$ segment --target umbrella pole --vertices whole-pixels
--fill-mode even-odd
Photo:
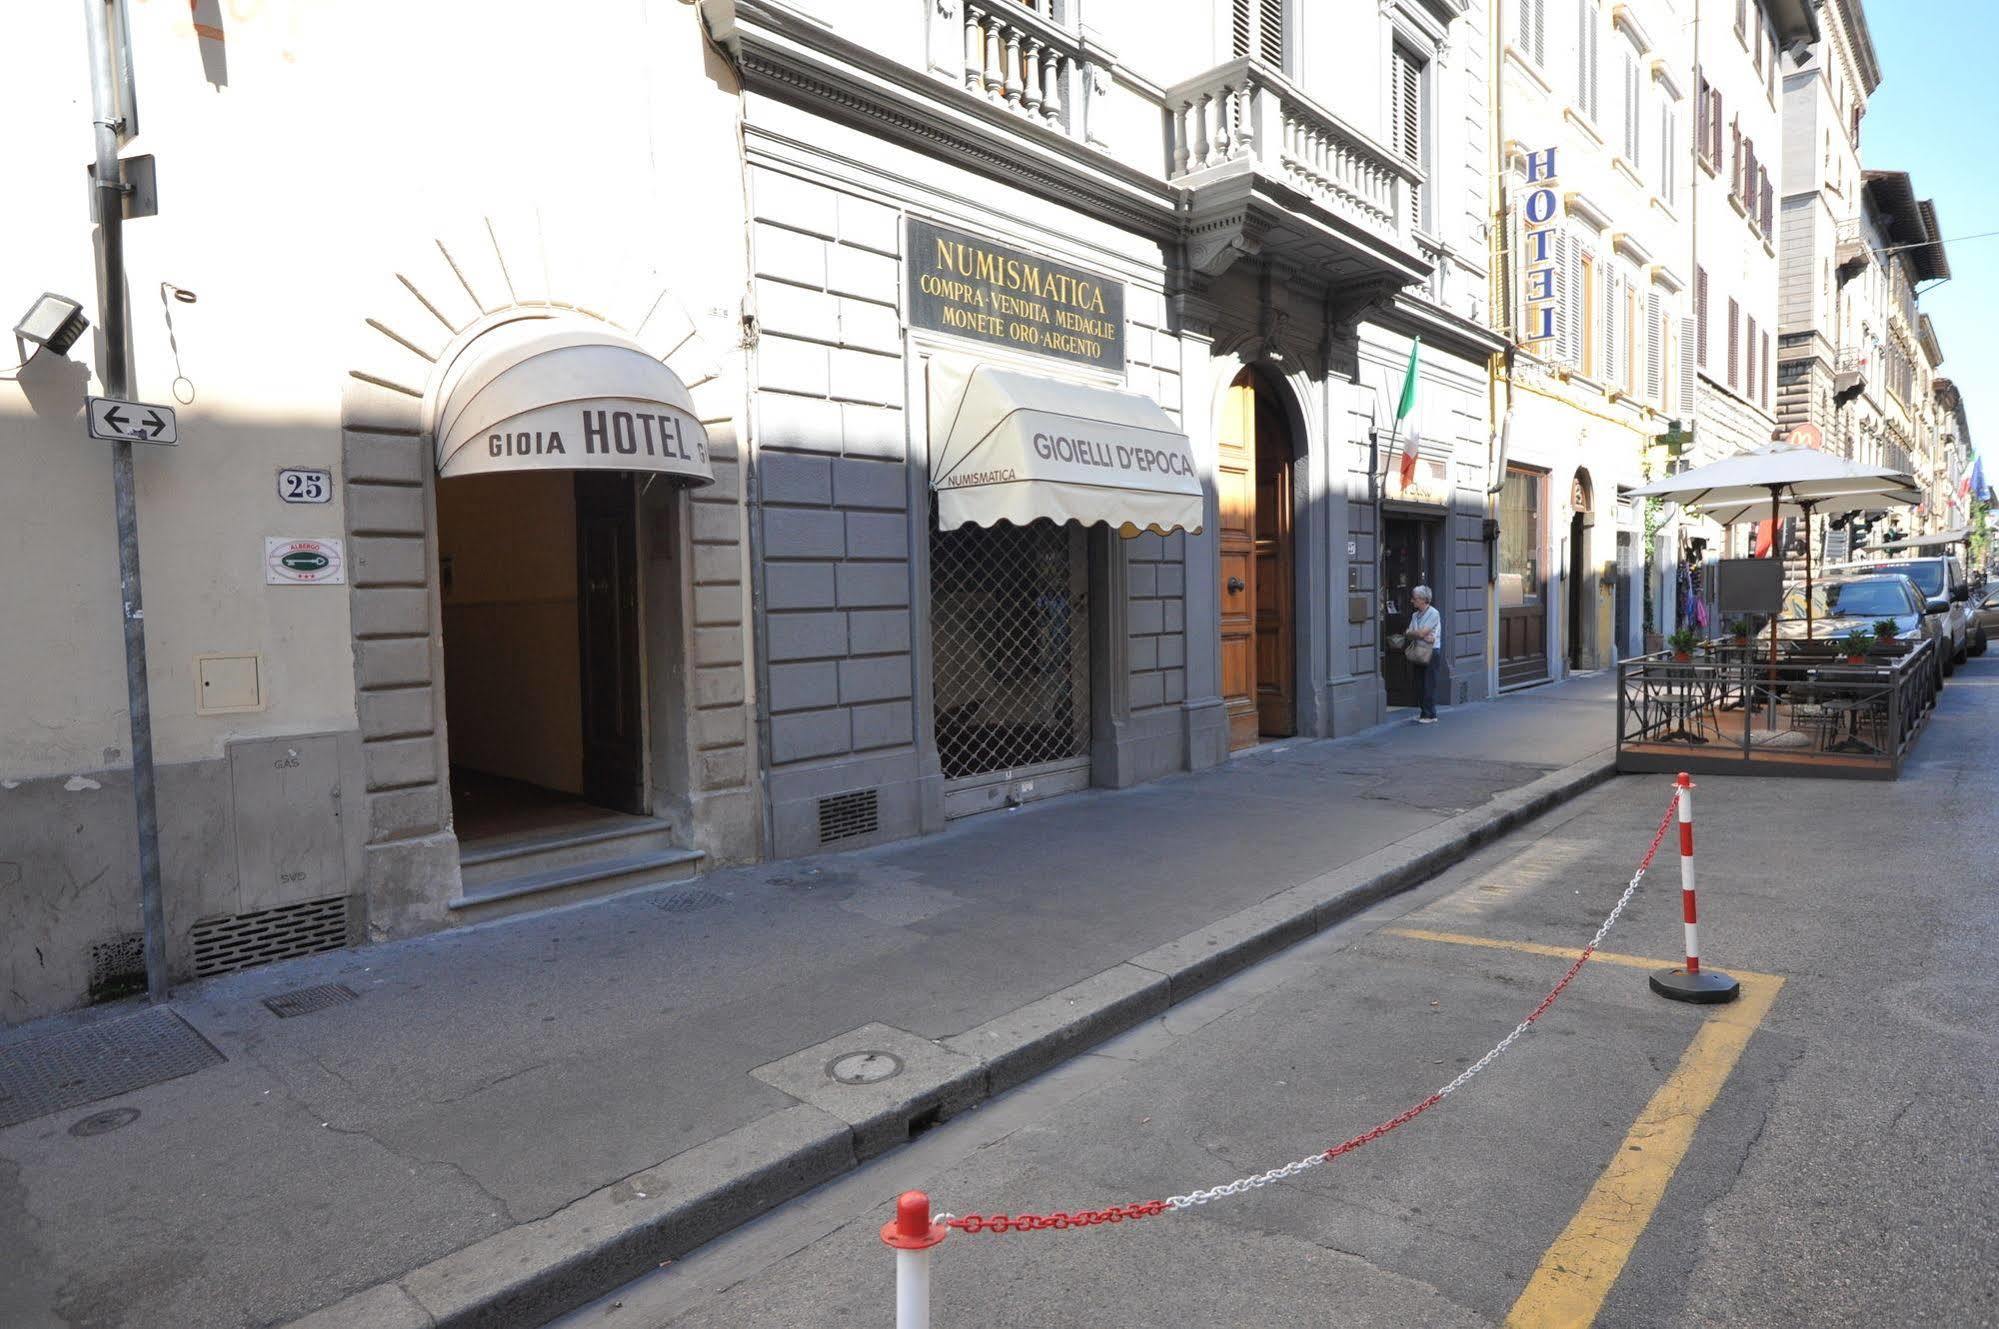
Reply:
[[[1801,505],[1804,513],[1805,580],[1806,642],[1813,642],[1813,541],[1812,522],[1815,504],[1807,503]]]

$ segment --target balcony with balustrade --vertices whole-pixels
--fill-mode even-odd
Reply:
[[[1193,264],[1215,274],[1246,253],[1271,253],[1311,267],[1335,280],[1404,285],[1425,282],[1433,266],[1418,247],[1414,227],[1423,173],[1309,97],[1276,70],[1254,58],[1239,58],[1165,90],[1169,179],[1190,194]]]

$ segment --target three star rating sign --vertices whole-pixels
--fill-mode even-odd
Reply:
[[[177,444],[177,425],[174,411],[171,407],[92,396],[88,401],[88,433],[90,437],[105,441],[124,441],[168,445]]]

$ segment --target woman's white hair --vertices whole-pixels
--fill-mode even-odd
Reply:
[[[1419,597],[1427,601],[1434,602],[1434,598],[1431,588],[1425,585],[1418,585],[1411,590],[1412,597]]]

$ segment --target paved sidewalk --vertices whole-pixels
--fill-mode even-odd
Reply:
[[[1598,675],[1447,712],[1434,728],[1395,723],[1343,741],[1275,743],[1213,770],[974,819],[935,836],[881,848],[732,870],[599,903],[254,971],[185,988],[172,1004],[227,1060],[188,1076],[0,1132],[0,1324],[11,1326],[263,1326],[328,1307],[327,1324],[528,1323],[719,1231],[1071,1053],[1470,849],[1515,820],[1600,778],[1612,736],[1611,679]],[[824,1077],[826,1058],[863,1047],[895,1052],[906,1070],[883,1085],[847,1091]],[[359,1000],[280,1022],[259,1002],[275,993],[338,981]],[[138,1119],[107,1134],[71,1136],[74,1121],[112,1107],[138,1108]],[[59,1028],[59,1021],[0,1033],[0,1045]]]

